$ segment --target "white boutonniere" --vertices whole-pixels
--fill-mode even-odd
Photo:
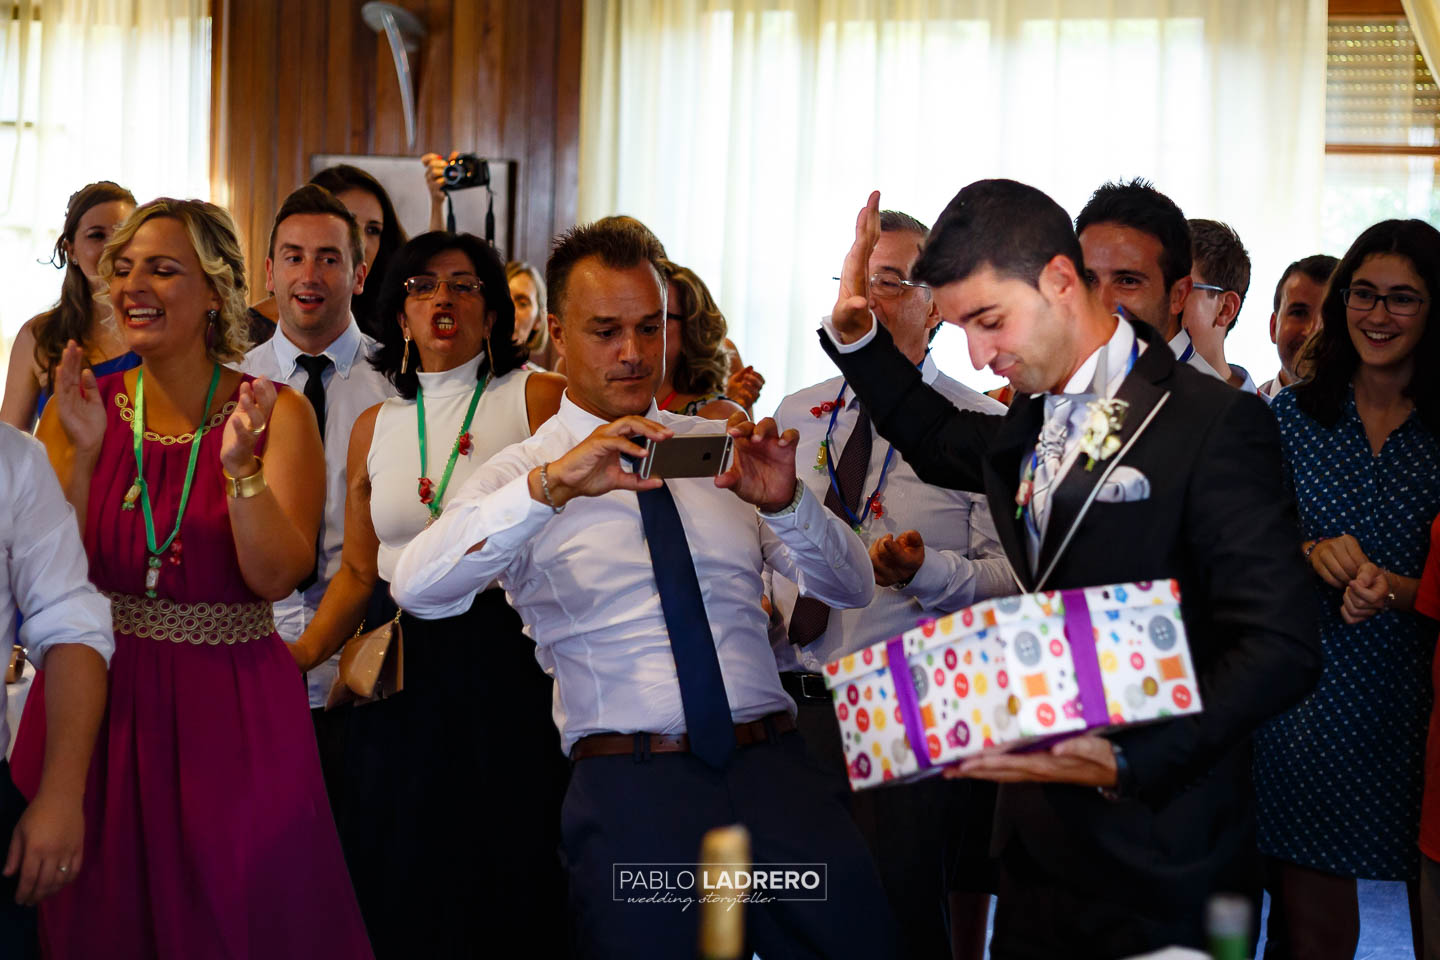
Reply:
[[[1087,457],[1086,471],[1091,470],[1097,462],[1113,456],[1122,446],[1118,434],[1122,428],[1129,402],[1121,400],[1091,400],[1086,404],[1088,415],[1083,427],[1080,442],[1080,449]]]

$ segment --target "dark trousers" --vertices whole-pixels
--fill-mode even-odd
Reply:
[[[696,953],[699,909],[695,904],[631,902],[613,892],[620,864],[695,864],[704,832],[716,826],[741,823],[750,831],[753,864],[822,863],[827,867],[827,899],[821,902],[784,900],[745,905],[748,948],[767,958],[886,958],[898,955],[893,919],[864,843],[841,801],[847,784],[822,771],[809,755],[800,736],[792,731],[771,741],[737,749],[724,771],[715,771],[688,753],[622,755],[586,758],[574,764],[561,816],[563,848],[569,872],[571,905],[582,958],[689,957]]]
[[[999,886],[990,955],[993,960],[1053,960],[1058,956],[1104,960],[1138,956],[1172,945],[1202,948],[1204,941],[1200,918],[1192,911],[1178,910],[1174,915],[1144,914],[1133,905],[1106,898],[1102,880],[1093,889],[1078,891],[1054,882],[1018,841],[1012,839],[1001,853],[999,867]]]
[[[34,907],[22,907],[15,902],[19,873],[10,878],[0,877],[0,958],[19,960],[39,959],[37,913]],[[26,802],[11,780],[7,761],[0,759],[0,842],[7,854],[14,830],[26,806]]]
[[[924,781],[857,792],[847,796],[849,807],[874,860],[900,931],[900,954],[916,960],[952,957],[949,891],[988,894],[993,888],[994,868],[988,852],[995,797],[994,785],[977,781],[956,781],[935,777]],[[836,777],[845,778],[845,760],[839,726],[830,700],[798,699],[798,729],[818,762]]]
[[[339,805],[344,792],[342,775],[344,761],[346,732],[353,707],[347,704],[328,711],[323,708],[312,708],[311,713],[315,732],[323,779],[333,815],[338,823],[341,813]]]

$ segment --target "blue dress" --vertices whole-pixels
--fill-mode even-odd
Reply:
[[[1356,625],[1345,625],[1339,613],[1343,592],[1313,578],[1324,664],[1321,680],[1309,697],[1256,733],[1254,769],[1261,851],[1267,855],[1342,876],[1382,880],[1412,880],[1418,877],[1418,826],[1422,795],[1424,750],[1431,699],[1430,664],[1435,640],[1414,614],[1387,610]],[[1299,408],[1293,390],[1285,389],[1272,404],[1281,430],[1286,481],[1296,497],[1303,539],[1351,534],[1371,561],[1398,574],[1418,578],[1424,567],[1430,522],[1440,511],[1440,443],[1413,412],[1386,440],[1378,457],[1373,455],[1350,388],[1340,418],[1332,428],[1319,423]]]
[[[90,368],[97,380],[111,373],[128,370],[140,366],[141,358],[134,352],[127,352],[94,365]],[[35,416],[37,423],[45,407],[52,395],[52,388],[47,385],[39,394]]]

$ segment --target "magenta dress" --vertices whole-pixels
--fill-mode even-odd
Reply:
[[[40,907],[42,945],[48,958],[265,958],[370,958],[371,953],[326,797],[303,680],[273,625],[270,605],[251,592],[242,579],[228,517],[220,460],[224,421],[236,405],[233,394],[202,440],[190,501],[182,524],[180,564],[164,560],[154,601],[144,597],[147,552],[142,508],[122,509],[122,500],[135,477],[131,405],[121,372],[98,381],[109,424],[91,485],[85,539],[92,581],[112,598],[116,648],[109,672],[109,698],[88,782],[84,863],[78,879]],[[159,543],[173,530],[189,454],[189,439],[146,434],[143,456]],[[13,763],[17,785],[33,796],[44,747],[43,695],[31,695],[18,733]]]

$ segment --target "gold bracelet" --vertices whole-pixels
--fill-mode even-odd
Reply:
[[[241,499],[255,496],[264,491],[267,487],[263,472],[263,459],[257,456],[255,459],[258,465],[256,472],[246,477],[238,478],[232,476],[221,467],[226,483],[227,495],[233,499]]]

